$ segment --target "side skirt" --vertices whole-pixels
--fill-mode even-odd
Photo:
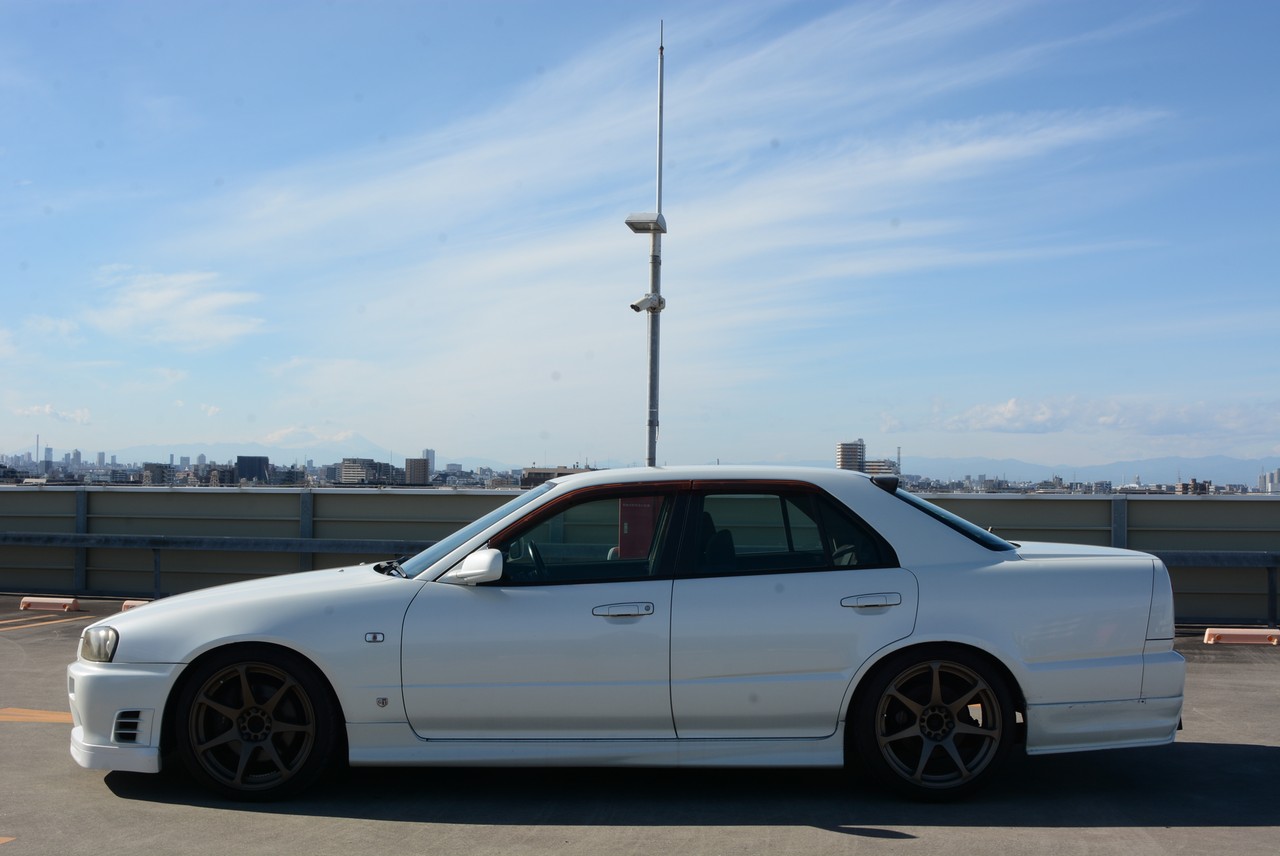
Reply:
[[[406,723],[348,723],[349,763],[353,766],[614,766],[687,767],[841,767],[844,762],[843,724],[832,736],[814,739],[704,740],[424,740],[416,736]]]

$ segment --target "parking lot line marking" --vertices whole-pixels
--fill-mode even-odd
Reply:
[[[5,619],[0,620],[0,624],[5,624],[28,623],[40,621],[50,617],[46,615],[36,613],[34,614],[28,614],[18,618]]]
[[[94,616],[80,616],[82,617],[67,618],[38,622],[33,622],[10,627],[0,627],[0,632],[7,632],[24,629],[42,627],[69,622],[86,621],[90,621],[94,620]]]
[[[29,722],[55,724],[71,724],[73,720],[70,712],[27,709],[19,708],[0,708],[0,722]]]

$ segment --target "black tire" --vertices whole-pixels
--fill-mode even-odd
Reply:
[[[938,801],[964,797],[985,785],[1003,762],[1013,745],[1016,728],[1011,693],[1001,672],[981,656],[964,649],[933,648],[904,651],[887,659],[867,678],[852,707],[849,722],[851,745],[863,769],[875,780],[915,799]]]
[[[268,800],[293,795],[310,785],[330,766],[338,740],[339,714],[327,684],[310,663],[291,651],[263,646],[229,648],[200,661],[184,683],[176,701],[174,727],[175,746],[186,767],[203,784],[224,795],[241,800]]]

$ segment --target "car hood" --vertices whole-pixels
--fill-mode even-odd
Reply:
[[[120,636],[115,660],[121,662],[186,662],[208,648],[244,639],[306,645],[307,639],[320,639],[336,625],[356,619],[376,619],[379,624],[398,623],[404,609],[424,584],[420,581],[384,575],[365,565],[318,571],[304,572],[218,586],[162,599],[104,619],[95,624],[114,626]]]

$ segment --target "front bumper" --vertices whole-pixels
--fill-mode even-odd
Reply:
[[[81,766],[92,769],[144,772],[158,772],[160,768],[160,731],[165,702],[183,666],[179,664],[141,664],[95,663],[79,660],[67,667],[68,697],[73,720],[70,748],[72,757]]]

